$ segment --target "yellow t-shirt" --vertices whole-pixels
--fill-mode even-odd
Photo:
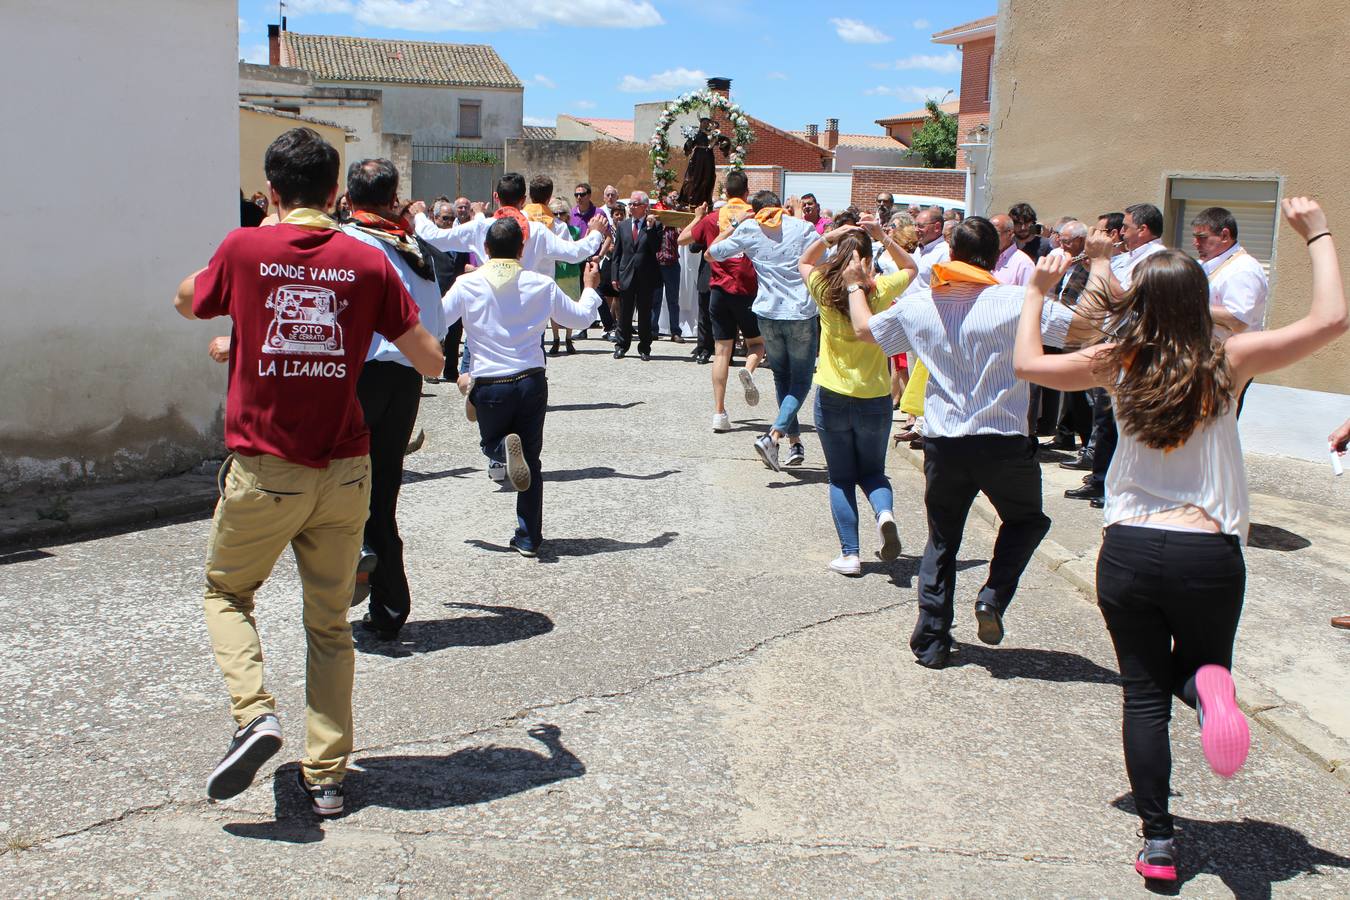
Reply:
[[[822,299],[825,281],[818,270],[811,274],[808,289],[820,308],[821,342],[815,380],[816,384],[836,393],[862,399],[885,396],[890,393],[890,381],[886,356],[878,345],[857,340],[849,316],[828,306]],[[874,314],[886,310],[908,285],[911,277],[906,270],[895,274],[883,275],[876,279],[876,290],[869,298],[869,305]]]

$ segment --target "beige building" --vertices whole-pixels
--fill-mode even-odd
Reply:
[[[1199,209],[1213,204],[1228,207],[1239,217],[1239,241],[1269,268],[1271,291],[1267,326],[1279,327],[1305,314],[1310,298],[1310,269],[1302,239],[1277,220],[1279,198],[1305,194],[1317,198],[1330,214],[1332,229],[1350,235],[1350,183],[1344,175],[1350,126],[1350,13],[1344,0],[1322,5],[1295,0],[1237,4],[1204,0],[1188,3],[1142,0],[1127,7],[1049,0],[1030,3],[1001,0],[998,17],[989,156],[990,209],[998,212],[1021,200],[1031,202],[1045,222],[1066,214],[1088,218],[1138,202],[1152,202],[1165,212],[1166,244],[1191,251],[1189,221]],[[1350,398],[1329,398],[1312,392],[1350,393],[1350,340],[1341,340],[1306,361],[1261,380],[1296,391],[1265,391],[1281,427],[1292,417],[1314,417],[1324,451],[1326,434],[1350,413]]]
[[[267,194],[267,181],[264,169],[265,152],[272,141],[290,129],[302,126],[312,128],[338,150],[341,165],[339,171],[345,174],[349,156],[347,144],[355,138],[349,131],[334,123],[306,116],[281,111],[240,101],[239,109],[240,186],[246,197],[251,197],[255,190]]]

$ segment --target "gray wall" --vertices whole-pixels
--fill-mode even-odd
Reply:
[[[34,166],[39,177],[10,179],[8,201],[23,214],[0,217],[0,385],[0,490],[42,483],[68,486],[79,480],[148,477],[184,470],[221,450],[219,436],[226,372],[204,353],[210,337],[228,331],[228,321],[188,322],[175,314],[170,301],[180,279],[206,263],[220,241],[239,221],[238,74],[236,52],[237,6],[233,0],[124,0],[118,3],[81,3],[77,15],[60,16],[43,3],[7,4],[0,36],[0,82],[23,87],[0,94],[0,120],[22,126],[24,164]],[[88,200],[99,215],[87,220],[78,214],[78,199]],[[34,60],[64,60],[71,64],[46,66],[35,78]]]
[[[361,83],[319,82],[323,84],[380,89],[383,95],[382,114],[384,131],[411,134],[413,144],[480,144],[500,147],[507,139],[520,138],[523,118],[523,89],[470,88]],[[457,137],[460,99],[481,101],[481,139],[474,140]]]
[[[835,149],[835,162],[833,172],[850,172],[854,166],[891,166],[900,167],[923,166],[922,157],[904,149],[888,150],[840,146]]]

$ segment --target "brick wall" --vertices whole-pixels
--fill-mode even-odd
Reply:
[[[779,166],[755,166],[747,165],[744,170],[747,176],[748,184],[748,195],[752,195],[761,190],[770,190],[777,194],[782,200],[783,175],[784,169]],[[725,175],[730,170],[730,166],[717,166],[717,179],[714,197],[722,192]]]
[[[889,192],[896,195],[903,194],[939,197],[964,201],[966,175],[965,170],[887,167],[865,167],[855,166],[852,170],[851,202],[860,209],[868,211],[874,210],[878,193]]]
[[[990,75],[994,51],[994,37],[966,43],[962,49],[962,68],[957,140],[958,144],[966,142],[966,135],[978,125],[989,123],[990,103]],[[966,168],[965,152],[958,147],[955,168],[962,169]]]
[[[789,171],[808,172],[830,171],[829,166],[822,166],[822,158],[829,159],[829,155],[823,150],[752,117],[751,122],[756,139],[750,146],[745,165],[760,165],[779,166]]]

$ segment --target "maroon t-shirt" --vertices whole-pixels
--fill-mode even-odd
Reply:
[[[743,256],[719,262],[709,259],[709,286],[734,294],[753,297],[757,294],[757,276],[750,260]],[[692,229],[691,236],[705,247],[709,247],[721,231],[718,224],[718,211],[713,211],[704,216]]]
[[[374,331],[394,341],[419,322],[418,309],[383,253],[338,231],[282,224],[272,227],[238,229],[227,236],[195,283],[193,314],[202,320],[227,314],[233,321],[225,426],[226,448],[244,455],[268,454],[320,469],[332,459],[368,454],[370,437],[354,392]]]

